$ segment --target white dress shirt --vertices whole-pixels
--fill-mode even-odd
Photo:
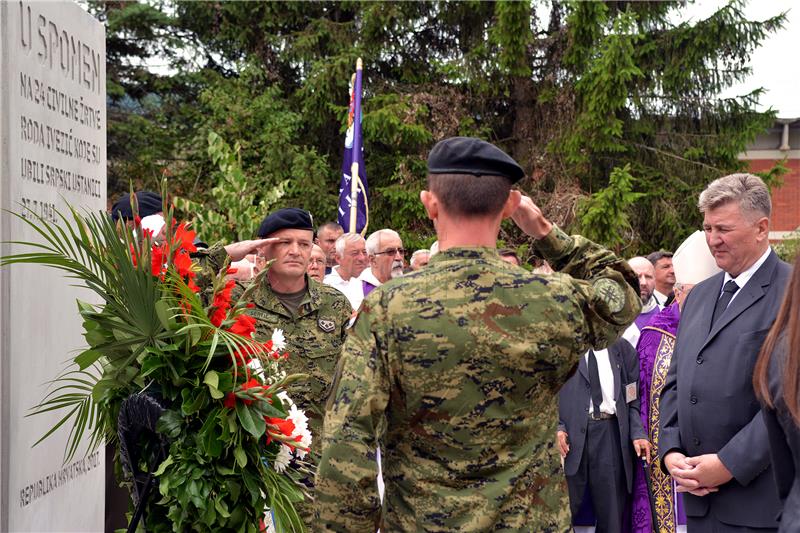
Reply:
[[[667,300],[668,300],[669,296],[660,292],[656,289],[655,289],[652,296],[655,300],[658,306],[663,309]]]
[[[616,408],[614,390],[614,378],[609,357],[608,349],[594,351],[597,362],[603,400],[600,406],[600,411],[607,414],[616,415]],[[589,406],[589,413],[593,412],[594,406],[590,397]],[[587,351],[584,357],[588,366],[588,358],[589,352]]]
[[[353,309],[357,309],[363,299],[363,291],[361,281],[357,278],[351,278],[344,280],[338,273],[338,266],[332,268],[331,273],[327,274],[323,279],[323,283],[337,289],[347,297]]]
[[[768,247],[765,253],[749,268],[741,273],[735,278],[731,277],[729,273],[725,272],[721,290],[720,291],[719,296],[721,296],[725,285],[728,281],[733,280],[738,285],[739,289],[736,293],[734,293],[728,305],[738,296],[742,289],[767,259],[771,251],[771,247]]]

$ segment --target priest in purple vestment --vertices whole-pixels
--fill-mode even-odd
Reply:
[[[676,280],[674,288],[675,300],[671,305],[653,316],[646,325],[642,326],[637,346],[640,362],[640,373],[639,388],[641,401],[640,410],[643,425],[653,446],[654,459],[647,467],[650,475],[650,495],[641,462],[635,473],[630,530],[634,533],[674,533],[678,526],[686,523],[680,498],[676,493],[672,478],[662,472],[658,457],[660,400],[661,390],[664,384],[674,348],[681,308],[686,296],[694,285],[719,272],[716,263],[707,246],[703,232],[697,231],[684,241],[672,257]],[[651,509],[651,501],[655,503],[655,513]],[[653,514],[659,524],[653,524]]]

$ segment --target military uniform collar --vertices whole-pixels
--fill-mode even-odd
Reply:
[[[473,259],[491,259],[500,260],[496,248],[484,247],[479,247],[453,247],[439,252],[430,259],[430,263],[436,263],[454,260]]]
[[[253,301],[257,306],[268,310],[288,318],[293,318],[290,313],[283,305],[277,297],[269,284],[267,277],[262,278],[261,286],[254,292]],[[320,285],[315,281],[305,274],[306,288],[306,294],[298,309],[298,316],[304,316],[318,309],[321,304]]]

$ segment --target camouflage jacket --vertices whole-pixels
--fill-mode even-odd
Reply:
[[[310,379],[293,384],[290,395],[300,408],[306,411],[314,440],[314,448],[319,449],[325,403],[329,392],[337,361],[344,341],[352,310],[347,298],[338,290],[321,284],[306,276],[308,292],[295,317],[281,304],[269,285],[265,276],[261,287],[257,288],[251,297],[255,307],[247,312],[256,319],[256,340],[265,341],[270,339],[275,328],[283,330],[286,340],[289,357],[281,366],[288,374],[299,373],[309,374]],[[198,258],[204,271],[198,277],[201,287],[209,283],[207,279],[223,266],[226,256],[224,248],[215,245]]]
[[[426,268],[377,288],[365,300],[341,356],[326,413],[321,459],[316,476],[316,529],[339,531],[460,531],[554,531],[566,516],[560,486],[564,483],[554,460],[554,436],[557,420],[556,393],[588,346],[604,347],[612,343],[640,312],[637,277],[622,259],[580,236],[569,237],[556,228],[535,246],[559,273],[547,276],[535,275],[502,261],[492,248],[453,248],[437,254]],[[377,495],[375,449],[381,447],[386,490],[383,510]]]

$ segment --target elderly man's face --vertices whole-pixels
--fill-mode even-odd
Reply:
[[[338,272],[343,279],[348,279],[352,277],[358,277],[367,266],[369,261],[367,255],[365,242],[362,238],[354,242],[346,241],[343,255],[337,255],[339,266]]]
[[[384,283],[395,277],[401,276],[404,265],[404,251],[401,239],[393,236],[383,235],[380,240],[379,249],[370,259],[372,271],[376,278],[383,283]]]
[[[339,236],[343,234],[342,230],[331,229],[326,227],[320,230],[317,237],[317,244],[322,250],[326,257],[327,266],[332,266],[336,265],[336,260],[335,243]]]
[[[317,245],[313,245],[308,265],[307,272],[310,277],[322,283],[325,274],[326,256],[321,247]]]
[[[738,202],[729,202],[715,208],[707,210],[704,215],[703,227],[707,244],[716,262],[717,266],[734,277],[746,270],[755,263],[764,252],[767,245],[769,221],[766,217],[746,216],[742,211]]]
[[[274,260],[270,268],[274,273],[288,278],[301,277],[306,273],[312,247],[313,232],[309,230],[295,229],[284,229],[271,233],[268,237],[280,239],[265,246],[263,252],[268,260]]]
[[[430,259],[430,255],[426,253],[420,253],[415,257],[412,265],[412,269],[416,271],[428,265]]]

